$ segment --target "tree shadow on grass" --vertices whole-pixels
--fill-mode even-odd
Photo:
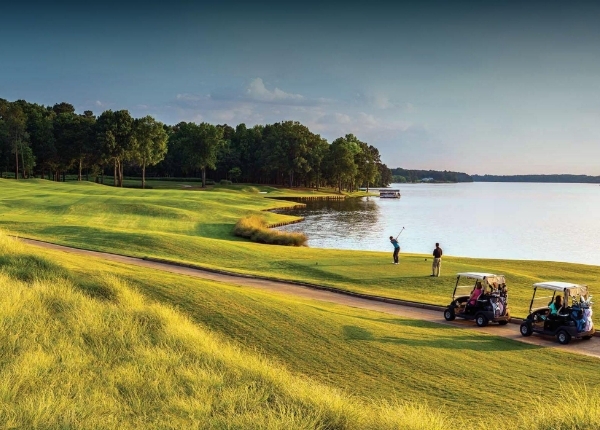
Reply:
[[[236,241],[245,240],[234,235],[233,231],[234,227],[234,223],[208,223],[200,222],[196,224],[195,231],[195,236],[211,238],[215,239],[228,240]]]
[[[484,352],[499,351],[524,351],[541,349],[542,347],[508,339],[491,336],[483,336],[476,338],[472,336],[438,336],[431,338],[412,339],[388,336],[375,339],[375,340],[382,343],[389,343],[407,346],[408,347],[426,347],[442,349],[455,350],[480,351]]]
[[[365,329],[360,327],[355,326],[351,326],[345,325],[342,329],[345,340],[376,340],[372,333]]]
[[[395,336],[386,336],[378,337],[369,331],[361,327],[347,325],[342,328],[345,341],[366,341],[400,345],[412,348],[420,348],[424,347],[453,350],[461,350],[482,351],[486,352],[495,351],[524,351],[541,349],[541,346],[533,345],[491,335],[478,336],[473,334],[467,335],[458,334],[454,335],[443,334],[444,329],[451,328],[455,328],[442,325],[436,325],[433,327],[424,327],[421,325],[414,325],[415,320],[400,320],[398,325],[403,325],[408,327],[427,328],[433,328],[436,332],[420,335],[417,333],[412,332],[405,337]],[[422,321],[415,321],[418,323],[425,323]],[[409,324],[400,324],[405,322]]]

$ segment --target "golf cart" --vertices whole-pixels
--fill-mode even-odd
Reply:
[[[444,317],[447,321],[451,321],[458,317],[470,320],[474,320],[479,327],[484,327],[490,322],[497,322],[501,325],[507,324],[510,319],[510,315],[507,303],[507,290],[504,276],[485,273],[470,272],[468,273],[458,273],[451,304],[444,310]],[[481,288],[481,293],[478,298],[471,303],[469,301],[471,295],[476,288]]]
[[[528,316],[520,326],[521,336],[529,336],[534,333],[551,336],[556,336],[559,344],[568,344],[572,338],[590,340],[595,331],[592,319],[592,303],[587,286],[564,282],[549,281],[533,284],[533,293]],[[551,315],[549,307],[558,293],[562,293],[563,304],[556,315]],[[542,291],[547,291],[549,295],[539,295]]]

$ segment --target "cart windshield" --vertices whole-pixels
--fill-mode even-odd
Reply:
[[[457,285],[455,291],[453,300],[459,297],[469,297],[475,286],[475,280],[461,279],[459,283],[464,285]]]
[[[553,300],[556,294],[556,291],[547,290],[543,289],[537,289],[534,294],[531,304],[531,311],[534,311],[549,307]]]

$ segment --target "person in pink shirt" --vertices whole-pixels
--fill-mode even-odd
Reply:
[[[483,289],[482,291],[482,286],[480,282],[477,282],[476,286],[471,295],[469,299],[468,304],[471,306],[475,306],[477,299],[481,296]]]

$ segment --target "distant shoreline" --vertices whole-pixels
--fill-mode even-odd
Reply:
[[[579,183],[600,184],[600,176],[579,175],[565,174],[550,174],[546,175],[471,175],[474,182],[510,182],[533,183]]]
[[[600,176],[595,176],[579,174],[533,174],[511,175],[470,175],[463,172],[428,170],[417,170],[398,168],[391,169],[392,175],[392,183],[455,183],[478,182],[511,182],[534,183],[585,183],[600,184]]]

